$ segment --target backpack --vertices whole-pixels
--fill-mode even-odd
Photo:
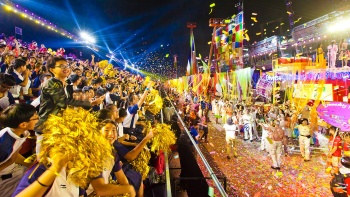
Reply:
[[[332,179],[331,178],[330,187],[332,192],[335,197],[347,197],[347,184],[345,183],[345,179],[350,177],[350,174],[346,174],[336,173]]]

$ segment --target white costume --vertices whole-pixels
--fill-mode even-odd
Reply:
[[[335,68],[336,62],[336,57],[338,50],[338,46],[336,44],[332,44],[327,47],[328,51],[328,57],[329,67],[331,68]]]
[[[251,116],[246,112],[245,113],[242,117],[244,128],[244,139],[247,140],[248,140],[248,137],[252,142],[253,138],[252,133]],[[249,137],[248,135],[249,133]]]
[[[264,129],[264,127],[262,127],[262,132],[261,145],[260,150],[267,150],[265,151],[269,152],[269,149],[270,145],[267,139],[267,138],[269,135],[269,134],[268,130]],[[264,125],[267,127],[268,127],[268,125]]]
[[[299,134],[299,140],[300,150],[303,157],[307,160],[311,159],[310,158],[310,149],[309,151],[310,145],[310,137],[309,139],[310,134],[310,130],[309,126],[298,125]]]

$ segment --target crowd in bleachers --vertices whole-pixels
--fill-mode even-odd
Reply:
[[[108,75],[100,63],[94,61],[94,54],[89,61],[80,60],[73,56],[66,56],[62,48],[55,52],[44,49],[43,45],[39,49],[34,41],[29,46],[19,40],[1,34],[0,41],[0,106],[1,110],[0,121],[2,129],[0,133],[0,192],[2,197],[13,196],[116,196],[144,196],[144,179],[129,163],[137,158],[143,149],[147,149],[148,143],[157,131],[153,129],[145,133],[145,121],[154,121],[154,116],[145,109],[145,100],[151,89],[155,89],[159,86],[159,82],[148,82],[139,75],[110,67]],[[60,140],[54,131],[56,127],[62,141],[65,137],[75,143],[75,149],[80,151],[74,156],[64,151],[70,146],[68,140],[50,145],[52,139]],[[85,129],[94,127],[95,122],[99,123],[97,127],[98,133],[92,130],[84,134]],[[93,139],[93,135],[103,136],[105,141]],[[84,173],[79,179],[73,179],[77,173]],[[110,160],[101,157],[112,156]],[[83,154],[85,159],[81,159]]]

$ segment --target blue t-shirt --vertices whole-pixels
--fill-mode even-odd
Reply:
[[[8,65],[4,63],[4,64],[1,65],[0,70],[1,73],[5,73],[9,66]]]
[[[114,160],[115,162],[111,172],[114,173],[112,172],[117,172],[122,169],[121,164],[120,166],[120,161],[119,157],[117,153],[115,153],[114,156]]]
[[[195,127],[191,127],[190,132],[191,136],[192,136],[196,143],[197,145],[198,143],[198,142],[196,138],[198,135],[198,133]]]
[[[10,74],[14,77],[16,81],[16,85],[18,85],[22,83],[23,81],[23,80],[19,78],[19,76],[14,72],[10,72],[12,73],[8,73]]]
[[[116,140],[113,144],[114,149],[117,151],[117,154],[122,162],[128,161],[125,159],[125,155],[130,151],[128,148],[121,144]]]

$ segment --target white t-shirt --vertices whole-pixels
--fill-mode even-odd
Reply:
[[[226,142],[229,142],[229,140],[237,138],[235,136],[236,129],[237,131],[237,126],[233,124],[234,125],[230,125],[226,124],[222,127],[225,129],[226,135]]]
[[[78,197],[79,195],[79,187],[75,185],[70,181],[69,182],[66,178],[67,176],[66,171],[66,167],[65,167],[59,172],[59,176],[56,177],[49,192],[46,195],[46,197],[66,196],[74,197]]]
[[[243,123],[246,124],[250,124],[251,122],[251,116],[248,114],[244,114],[242,117]]]
[[[305,136],[311,135],[310,134],[310,128],[308,126],[298,125],[298,128],[300,135]]]
[[[122,123],[118,123],[117,127],[118,125],[118,138],[120,138],[124,136],[123,129],[123,124]]]

